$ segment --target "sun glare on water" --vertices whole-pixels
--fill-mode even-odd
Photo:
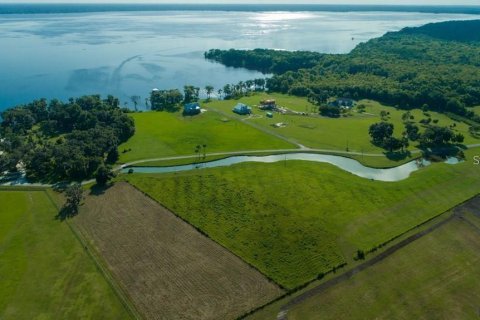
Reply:
[[[308,13],[298,12],[264,12],[266,13],[261,13],[252,17],[252,19],[261,22],[278,22],[291,20],[295,20],[310,19],[314,18],[314,15]]]

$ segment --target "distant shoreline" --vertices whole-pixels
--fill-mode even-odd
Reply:
[[[332,5],[310,4],[33,4],[25,3],[9,4],[0,2],[0,15],[17,14],[44,14],[75,13],[116,12],[162,11],[234,11],[251,12],[274,11],[292,11],[357,12],[407,12],[449,14],[480,14],[480,6],[444,6],[414,5]]]

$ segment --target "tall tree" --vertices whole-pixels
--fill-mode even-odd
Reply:
[[[382,146],[386,140],[392,137],[394,130],[394,125],[390,123],[382,121],[383,122],[372,124],[369,129],[369,134],[371,137],[374,144]]]
[[[104,186],[115,177],[115,174],[110,166],[108,166],[103,164],[98,167],[98,168],[95,174],[95,178],[98,185],[100,186]]]
[[[67,187],[65,191],[66,201],[64,207],[69,210],[74,214],[78,213],[79,207],[84,197],[83,192],[83,190],[80,184],[76,183]]]
[[[188,103],[195,102],[199,100],[199,94],[200,88],[190,85],[185,85],[184,88],[184,103]]]
[[[141,97],[137,95],[134,95],[130,97],[131,100],[134,105],[135,112],[136,111],[138,111],[137,107],[141,100]]]
[[[207,99],[210,100],[211,95],[214,91],[214,87],[211,85],[207,85],[205,88],[205,90],[207,95]]]

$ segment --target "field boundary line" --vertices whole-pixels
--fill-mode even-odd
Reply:
[[[434,220],[437,219],[443,215],[445,215],[450,212],[472,200],[477,197],[480,196],[480,192],[471,197],[459,203],[443,212],[428,219],[405,231],[398,235],[393,237],[386,241],[380,244],[366,252],[367,254],[370,253],[374,252],[378,249],[385,246],[398,239],[415,230],[416,229],[420,228],[425,225]],[[452,213],[455,214],[455,212]]]
[[[189,222],[187,220],[180,216],[172,210],[155,199],[147,193],[140,189],[136,186],[127,181],[123,182],[127,183],[135,189],[150,199],[169,212],[170,212],[176,217],[193,228],[202,235],[217,244],[236,257],[246,264],[251,268],[258,272],[265,277],[268,281],[272,283],[282,290],[288,293],[288,289],[287,289],[275,281],[267,275],[266,275],[253,265],[235,253],[230,250],[225,246],[211,238],[211,237],[202,230],[197,227]]]
[[[67,224],[78,240],[84,247],[84,249],[91,258],[110,286],[113,290],[115,294],[120,300],[122,304],[132,316],[133,318],[139,320],[146,318],[136,309],[134,304],[127,291],[123,289],[116,279],[114,275],[110,272],[107,265],[103,260],[101,256],[97,251],[95,247],[92,246],[86,238],[81,231],[77,231],[76,228],[66,221]]]
[[[464,222],[472,228],[479,234],[480,234],[480,227],[479,227],[476,225],[469,219],[463,215],[458,215],[458,218],[462,221]]]
[[[96,250],[83,235],[79,230],[77,231],[75,227],[67,220],[64,221],[83,249],[94,263],[94,264],[97,269],[101,274],[115,294],[119,299],[121,303],[133,318],[139,320],[144,318],[136,308],[135,308],[133,303],[127,292],[125,292],[115,279],[114,275],[108,270],[108,268],[101,257]],[[54,206],[57,210],[61,210],[58,205],[51,196],[45,188],[44,191],[49,200]]]
[[[445,214],[451,213],[447,218],[404,239],[388,248],[374,257],[336,277],[328,280],[292,299],[282,306],[278,315],[277,320],[288,320],[288,312],[291,308],[328,289],[340,283],[349,279],[358,273],[382,261],[401,249],[407,246],[413,242],[427,235],[455,219],[461,219],[462,215],[461,213],[455,212],[455,209],[461,206],[479,196],[480,194],[477,194],[472,197],[437,215],[412,228],[386,243],[389,243],[405,234],[423,226],[428,223]]]
[[[334,273],[348,265],[344,262],[340,264],[325,272],[318,275],[314,278],[292,289],[287,291],[282,295],[272,300],[245,313],[241,316],[236,319],[241,320],[263,309],[276,302],[295,294],[314,282],[330,274]]]
[[[49,188],[48,186],[31,186],[27,185],[9,186],[4,186],[0,185],[0,191],[15,191],[34,192],[42,192]]]

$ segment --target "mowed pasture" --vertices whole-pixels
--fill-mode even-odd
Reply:
[[[438,229],[403,248],[381,262],[292,308],[288,313],[288,320],[303,319],[411,319],[478,319],[480,315],[480,243],[480,197],[459,208],[456,213],[475,212],[466,218],[456,218]],[[252,317],[252,319],[264,319],[262,318]],[[275,317],[274,313],[270,319]]]
[[[136,131],[135,135],[125,143],[119,146],[120,156],[120,162],[124,163],[136,160],[156,158],[180,155],[190,155],[195,154],[196,145],[206,145],[206,153],[251,150],[292,149],[296,146],[245,124],[239,121],[233,120],[213,111],[208,111],[199,115],[193,116],[183,116],[181,112],[172,113],[168,112],[148,112],[131,114],[135,121]],[[204,153],[202,149],[200,156]],[[196,161],[192,158],[191,162]],[[130,149],[131,151],[123,152]]]
[[[117,281],[137,308],[138,312],[148,319],[234,319],[260,305],[264,304],[282,294],[282,290],[256,270],[221,246],[204,236],[191,226],[128,184],[119,182],[101,195],[89,195],[78,216],[74,220],[75,225],[100,253]]]
[[[381,121],[380,112],[384,111],[389,112],[388,121],[394,124],[396,137],[400,137],[404,131],[402,116],[406,111],[383,105],[377,102],[369,100],[360,100],[357,105],[365,105],[365,113],[357,113],[357,108],[353,108],[347,117],[333,118],[322,117],[318,115],[315,107],[304,98],[290,96],[278,94],[271,94],[261,93],[237,100],[215,101],[206,104],[207,108],[218,110],[231,114],[235,119],[242,119],[275,134],[279,134],[297,143],[313,148],[342,151],[350,151],[370,153],[381,153],[385,150],[371,144],[369,133],[369,127],[374,123]],[[465,136],[465,144],[473,144],[480,143],[480,139],[473,138],[468,130],[469,126],[461,122],[455,122],[443,114],[429,111],[432,120],[438,120],[437,126],[449,126],[455,123],[454,131]],[[276,99],[278,105],[301,112],[314,113],[310,116],[284,115],[275,112],[273,118],[266,117],[266,113],[256,107],[263,99]],[[247,116],[236,116],[230,110],[238,101],[250,105],[255,116],[246,120]],[[421,131],[425,130],[419,121],[427,118],[420,109],[410,111],[413,118],[412,122],[418,125]],[[273,127],[277,123],[284,123],[285,127],[277,128]],[[414,150],[417,143],[411,142],[410,150]]]
[[[283,286],[290,289],[302,285],[342,263],[351,261],[358,249],[367,251],[389,240],[427,220],[448,210],[457,204],[477,194],[480,187],[480,168],[472,163],[474,149],[466,152],[467,161],[457,165],[437,164],[424,168],[405,180],[397,182],[381,182],[360,178],[327,164],[294,161],[266,164],[246,163],[223,168],[206,169],[174,174],[135,174],[122,177],[153,197],[168,208],[253,265]]]
[[[0,192],[0,320],[37,319],[128,319],[132,318],[76,238],[66,223],[55,220],[57,210],[47,195],[46,191],[7,191],[3,188]]]
[[[476,114],[480,115],[480,106],[477,106],[473,108],[473,110]]]

